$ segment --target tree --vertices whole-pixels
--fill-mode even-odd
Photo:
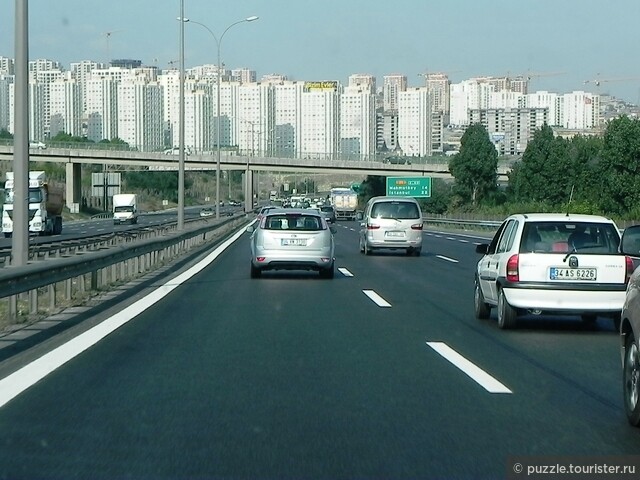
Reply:
[[[607,179],[599,192],[603,208],[607,213],[626,214],[633,211],[638,212],[638,205],[640,205],[640,120],[624,116],[613,120],[609,123],[605,132],[603,141],[602,158],[598,166],[598,174]]]
[[[514,165],[509,175],[509,190],[512,200],[516,202],[544,202],[552,206],[567,205],[572,188],[576,183],[578,173],[575,165],[571,158],[568,141],[554,135],[550,126],[546,125],[534,133],[533,141],[528,144],[521,161]]]
[[[444,181],[444,179],[434,178],[432,181],[432,186],[431,197],[425,199],[421,199],[422,209],[424,213],[439,214],[445,214],[447,211],[451,200],[453,187],[453,182]]]
[[[370,175],[362,182],[360,187],[360,191],[358,193],[359,201],[363,206],[371,198],[375,196],[381,196],[386,194],[386,177],[384,176]]]
[[[455,185],[454,190],[463,203],[470,203],[476,206],[486,197],[497,190],[497,171],[498,153],[490,139],[486,129],[480,124],[472,124],[466,130],[461,139],[461,145],[459,153],[452,157],[449,163],[449,171],[455,179]]]

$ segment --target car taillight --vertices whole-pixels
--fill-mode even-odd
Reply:
[[[381,225],[371,224],[368,223],[367,225],[367,229],[370,230],[379,229]]]
[[[262,262],[266,260],[264,259],[267,257],[260,256],[258,257],[256,257],[256,259],[258,262]]]
[[[519,261],[518,253],[509,258],[507,262],[506,275],[507,281],[512,282],[519,282],[518,260]]]
[[[627,256],[625,256],[626,271],[625,280],[625,284],[628,284],[630,278],[633,273],[634,269],[634,263],[631,257]]]
[[[421,223],[419,224],[415,224],[411,225],[411,229],[414,230],[422,230],[423,228],[423,224]]]

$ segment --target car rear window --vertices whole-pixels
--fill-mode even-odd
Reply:
[[[322,208],[321,206],[321,211],[324,212],[333,212],[333,207],[331,206],[323,206]]]
[[[608,223],[570,222],[555,222],[527,222],[524,227],[520,248],[520,252],[561,253],[575,252],[589,254],[617,254],[619,250],[620,235],[614,224]]]
[[[370,216],[374,218],[393,219],[416,219],[420,218],[419,210],[416,204],[412,202],[398,201],[389,201],[387,202],[381,202],[375,203],[372,207]]]
[[[265,217],[262,228],[268,230],[286,230],[309,231],[317,231],[326,229],[321,217],[315,215],[293,214],[278,214]]]

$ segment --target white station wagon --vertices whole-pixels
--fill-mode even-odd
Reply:
[[[474,305],[476,318],[489,319],[491,308],[496,307],[499,328],[513,328],[519,314],[580,315],[585,322],[595,323],[598,316],[610,316],[618,329],[628,281],[634,269],[632,258],[620,253],[620,232],[613,221],[601,216],[590,215],[532,213],[509,216],[500,226],[490,244],[481,244],[476,247],[476,252],[484,255],[477,265],[475,277]]]

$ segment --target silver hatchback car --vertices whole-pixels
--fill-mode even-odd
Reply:
[[[318,271],[322,278],[333,278],[335,269],[334,242],[335,227],[329,226],[325,218],[317,210],[301,209],[272,209],[267,212],[258,220],[257,224],[248,226],[247,231],[251,233],[251,278],[259,278],[264,270],[309,270]]]

